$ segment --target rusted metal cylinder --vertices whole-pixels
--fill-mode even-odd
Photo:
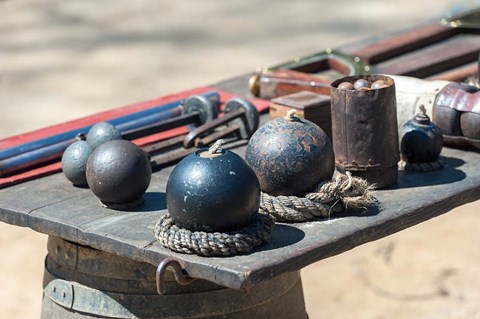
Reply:
[[[299,271],[284,274],[255,286],[247,291],[243,291],[226,288],[204,280],[197,280],[186,286],[182,286],[175,281],[173,273],[167,273],[165,295],[158,295],[155,278],[156,266],[136,261],[63,240],[56,237],[50,237],[47,245],[48,251],[45,264],[44,289],[41,318],[45,319],[110,318],[231,318],[237,319],[246,318],[307,318],[305,310],[302,288]]]
[[[370,75],[366,76],[349,76],[332,82],[331,95],[332,137],[335,155],[336,167],[341,171],[349,171],[354,175],[364,178],[371,183],[374,183],[376,188],[382,188],[394,184],[398,178],[399,145],[397,123],[395,87],[394,81],[389,77],[381,75]],[[385,86],[379,89],[353,90],[338,89],[339,84],[346,82],[354,83],[357,79],[365,79],[371,83],[380,80],[384,80]]]

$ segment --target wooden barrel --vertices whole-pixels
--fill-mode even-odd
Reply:
[[[44,292],[41,319],[102,318],[236,318],[306,318],[302,288],[299,271],[284,274],[255,286],[247,291],[243,291],[226,288],[204,280],[197,280],[185,287],[176,283],[172,273],[167,274],[166,295],[157,295],[155,276],[156,268],[149,264],[136,261],[63,240],[56,237],[50,237],[48,241],[48,254],[45,261]]]

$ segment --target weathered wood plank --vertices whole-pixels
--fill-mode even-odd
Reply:
[[[398,184],[387,190],[375,191],[380,207],[367,210],[356,215],[347,213],[308,223],[276,225],[269,243],[254,250],[251,254],[225,258],[207,258],[170,252],[154,240],[153,227],[157,219],[166,212],[165,185],[172,167],[156,172],[146,195],[146,205],[137,211],[121,212],[103,208],[93,194],[87,189],[79,189],[72,186],[62,175],[58,174],[0,190],[0,220],[19,226],[27,226],[37,231],[60,237],[111,253],[156,265],[168,255],[181,261],[189,275],[211,281],[230,288],[245,289],[285,272],[299,269],[311,263],[346,251],[364,243],[384,237],[449,211],[453,208],[480,198],[480,154],[446,148],[443,153],[447,157],[449,166],[444,170],[428,173],[400,173]],[[231,79],[215,85],[216,87],[243,95],[247,94],[248,75]],[[345,52],[351,52],[359,47],[358,43],[349,47]],[[234,150],[243,156],[245,146]],[[262,116],[262,121],[266,120],[267,116]],[[454,42],[453,38],[446,41]]]
[[[403,75],[422,78],[457,67],[476,60],[480,49],[480,36],[472,34],[460,34],[442,42],[430,46],[421,50],[413,51],[373,66],[373,73]]]
[[[459,29],[448,27],[437,22],[416,28],[410,31],[401,33],[399,35],[390,37],[386,39],[378,41],[373,44],[356,51],[355,54],[366,61],[371,64],[375,64],[397,56],[429,45],[448,38],[458,33]]]
[[[56,174],[47,178],[40,178],[27,183],[21,184],[8,188],[8,191],[0,191],[0,220],[12,224],[23,227],[28,226],[27,218],[30,213],[38,208],[62,202],[88,193],[89,189],[75,188],[74,190],[70,182],[60,174]]]
[[[449,167],[438,172],[426,173],[401,172],[398,184],[387,190],[375,191],[380,201],[381,209],[373,208],[358,215],[345,214],[309,223],[276,225],[269,243],[248,255],[224,258],[207,258],[170,252],[154,241],[153,228],[156,221],[166,210],[164,193],[166,180],[171,168],[156,173],[146,196],[146,206],[135,212],[118,212],[101,207],[95,197],[86,190],[62,191],[76,196],[53,202],[50,195],[37,202],[37,208],[33,208],[27,216],[29,226],[35,230],[92,246],[92,247],[156,265],[167,256],[175,257],[181,261],[190,275],[233,288],[247,288],[287,271],[299,269],[311,263],[343,252],[364,243],[381,238],[446,212],[457,206],[480,198],[480,173],[478,169],[480,154],[449,149],[445,149],[444,154],[448,160]],[[25,198],[42,193],[47,185],[56,190],[59,184],[66,188],[61,175],[47,177],[42,183],[28,182],[28,188],[1,190],[1,196],[23,192]],[[10,209],[15,210],[15,203],[22,207],[21,199],[10,202]],[[243,155],[244,147],[234,150]]]
[[[47,234],[82,243],[88,243],[98,236],[105,237],[109,235],[108,229],[115,231],[125,239],[135,242],[140,241],[136,246],[142,248],[153,240],[151,237],[147,240],[142,241],[138,236],[145,231],[136,231],[138,226],[142,224],[141,220],[148,220],[152,214],[166,209],[165,192],[166,181],[172,168],[168,168],[152,176],[152,182],[144,197],[145,199],[145,204],[136,210],[131,212],[114,210],[103,207],[98,199],[89,191],[81,195],[75,197],[68,201],[63,201],[43,206],[31,211],[28,217],[30,227],[35,230]],[[68,184],[70,191],[75,192],[76,188]]]

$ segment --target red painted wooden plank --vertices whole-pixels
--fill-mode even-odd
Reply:
[[[442,42],[431,46],[422,50],[414,51],[389,60],[376,65],[374,69],[376,73],[402,75],[417,77],[422,78],[472,62],[477,59],[480,48],[480,37],[477,35],[458,35]]]
[[[214,90],[219,93],[222,105],[227,101],[237,95],[210,87],[203,87],[165,96],[152,100],[142,102],[99,113],[93,115],[52,126],[27,133],[0,140],[0,148],[6,148],[35,140],[41,138],[67,131],[135,112],[188,97],[188,96]],[[14,175],[8,177],[0,178],[0,189],[16,184],[49,175],[61,171],[61,163],[57,162]],[[183,134],[187,133],[186,127],[182,127],[148,136],[143,137],[133,141],[136,145],[142,146]],[[268,110],[269,105],[269,101],[258,99],[252,99],[251,102],[255,105],[259,112],[264,112]]]
[[[35,140],[41,138],[53,135],[89,125],[109,119],[118,117],[150,108],[158,105],[167,103],[193,95],[213,90],[207,87],[202,87],[174,94],[168,95],[155,99],[125,106],[109,110],[86,117],[74,120],[51,126],[30,132],[14,136],[0,140],[0,149],[6,148]]]
[[[375,64],[408,52],[415,50],[446,39],[458,33],[458,29],[445,26],[438,23],[433,23],[411,31],[376,42],[375,43],[357,51],[354,54],[371,64]]]

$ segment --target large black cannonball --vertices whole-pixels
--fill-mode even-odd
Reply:
[[[92,191],[100,200],[106,204],[125,204],[133,202],[141,198],[150,184],[151,176],[152,172],[150,162],[146,153],[132,142],[124,140],[112,140],[104,143],[98,146],[92,153],[88,159],[86,173],[88,185]]]
[[[257,130],[249,141],[246,152],[246,161],[254,170],[259,180],[262,191],[271,195],[290,195],[301,196],[313,190],[320,182],[331,179],[334,171],[334,155],[332,143],[324,131],[318,126],[309,120],[301,119],[295,116],[288,118],[278,118],[268,122]]]
[[[218,154],[209,155],[206,148],[188,156],[178,163],[172,172],[167,182],[166,193],[167,208],[175,224],[180,227],[194,231],[205,231],[209,232],[233,230],[248,224],[251,218],[259,209],[260,195],[260,187],[254,172],[244,161],[241,157],[230,151],[222,149],[217,150]]]

